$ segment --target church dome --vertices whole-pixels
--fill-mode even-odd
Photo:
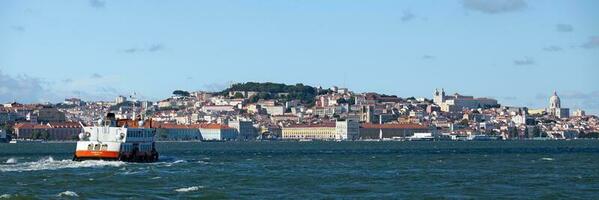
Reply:
[[[559,97],[555,91],[553,94],[554,95],[550,97],[550,102],[549,100],[550,106],[550,108],[561,108],[561,102]]]

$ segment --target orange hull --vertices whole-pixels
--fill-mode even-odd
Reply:
[[[76,155],[77,158],[98,158],[111,159],[115,159],[119,158],[119,152],[117,151],[76,151],[75,155]]]

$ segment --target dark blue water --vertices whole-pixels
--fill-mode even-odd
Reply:
[[[491,199],[599,199],[599,140],[588,141],[508,141],[486,142],[238,142],[216,143],[160,143],[161,162],[148,164],[96,161],[74,162],[70,160],[75,144],[0,144],[0,198],[40,199],[55,198],[115,199],[128,198],[138,199],[145,198],[165,199],[180,198],[234,199],[391,199]]]

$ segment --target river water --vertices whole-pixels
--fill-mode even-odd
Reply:
[[[127,198],[140,199],[202,198],[211,199],[424,199],[492,199],[595,199],[599,198],[599,140],[580,140],[576,141],[512,141],[448,142],[234,142],[212,143],[199,142],[159,143],[160,163],[128,163],[113,161],[91,161],[75,162],[70,160],[75,147],[75,143],[0,144],[0,199],[46,199],[50,198],[117,199]]]

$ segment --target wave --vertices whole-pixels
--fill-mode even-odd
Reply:
[[[4,163],[9,164],[16,164],[18,162],[16,158],[10,158]]]
[[[0,172],[14,172],[31,171],[48,170],[52,170],[70,168],[78,168],[101,167],[118,167],[123,165],[126,163],[119,161],[113,161],[91,160],[83,161],[61,160],[56,160],[52,157],[47,157],[34,162],[28,162],[18,163],[10,165],[0,165]]]
[[[13,196],[9,194],[2,194],[1,196],[0,194],[0,199],[11,199]]]
[[[67,191],[69,190],[62,192],[57,195],[59,197],[78,197],[80,196],[76,193],[72,191]]]
[[[541,158],[541,160],[549,161],[553,161],[555,159],[551,158],[543,157],[545,158]]]
[[[204,188],[204,186],[192,186],[190,187],[175,189],[176,192],[189,192],[196,191],[200,189]]]

